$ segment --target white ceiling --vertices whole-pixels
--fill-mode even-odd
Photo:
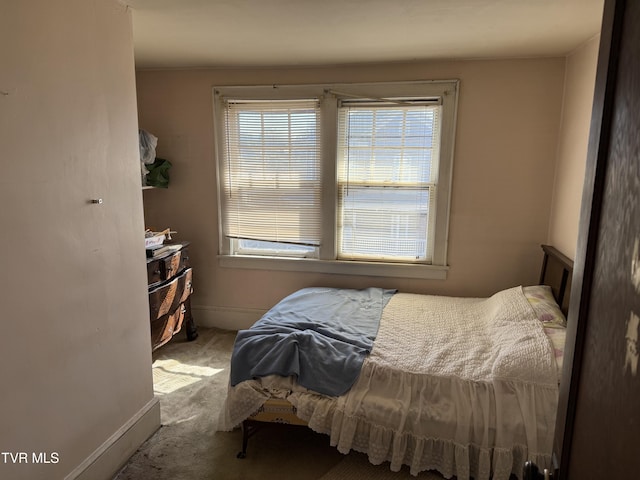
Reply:
[[[439,59],[527,57],[565,55],[598,33],[600,29],[603,0],[121,0],[132,8],[136,64],[138,68],[156,68],[326,65]]]

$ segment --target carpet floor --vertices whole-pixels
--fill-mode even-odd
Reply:
[[[241,448],[241,431],[217,432],[217,417],[226,395],[229,373],[229,361],[236,332],[200,327],[198,339],[188,343],[181,334],[153,354],[154,391],[160,402],[162,426],[131,458],[113,480],[281,480],[285,479],[306,480],[400,480],[405,479],[442,480],[442,476],[425,472],[416,477],[410,476],[407,468],[399,472],[390,472],[388,464],[374,466],[368,462],[365,455],[353,452],[345,456],[329,445],[329,437],[312,431],[305,427],[268,424],[249,439],[246,459],[237,459],[236,455]]]
[[[400,472],[394,472],[390,470],[388,464],[378,465],[374,465],[368,462],[366,455],[355,452],[351,452],[341,461],[318,480],[423,480],[442,480],[443,478],[440,474],[429,472],[422,472],[417,476],[411,476],[408,467],[404,466]]]

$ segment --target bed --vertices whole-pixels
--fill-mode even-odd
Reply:
[[[219,430],[226,431],[242,426],[243,443],[239,458],[246,456],[248,439],[259,425],[272,422],[306,425],[315,431],[329,435],[331,444],[344,454],[352,450],[366,453],[372,464],[388,462],[393,472],[408,464],[413,476],[424,470],[438,470],[445,478],[508,480],[512,474],[521,479],[524,462],[530,460],[547,469],[550,465],[563,351],[572,262],[551,246],[545,246],[539,285],[508,288],[488,298],[462,298],[412,294],[379,289],[350,290],[317,288],[303,289],[284,299],[250,329],[239,332],[234,349],[229,390],[219,418]],[[307,337],[308,330],[320,330],[319,350],[309,354],[307,344],[316,342],[317,332]],[[369,316],[378,317],[371,326]]]

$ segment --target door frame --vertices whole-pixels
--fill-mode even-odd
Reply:
[[[553,455],[555,479],[567,479],[576,409],[577,395],[581,372],[585,334],[588,324],[591,294],[606,170],[608,160],[613,114],[613,98],[615,93],[621,36],[626,0],[605,0],[604,6],[591,121],[577,245],[574,263],[562,377],[560,386]]]

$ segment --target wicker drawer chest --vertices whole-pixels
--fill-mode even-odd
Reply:
[[[197,336],[197,330],[191,312],[191,303],[190,298],[193,291],[192,278],[193,272],[189,262],[188,248],[189,242],[174,243],[175,248],[171,251],[153,258],[147,258],[147,267],[151,336],[152,351],[168,342],[176,334],[184,328],[188,340],[194,340]]]

